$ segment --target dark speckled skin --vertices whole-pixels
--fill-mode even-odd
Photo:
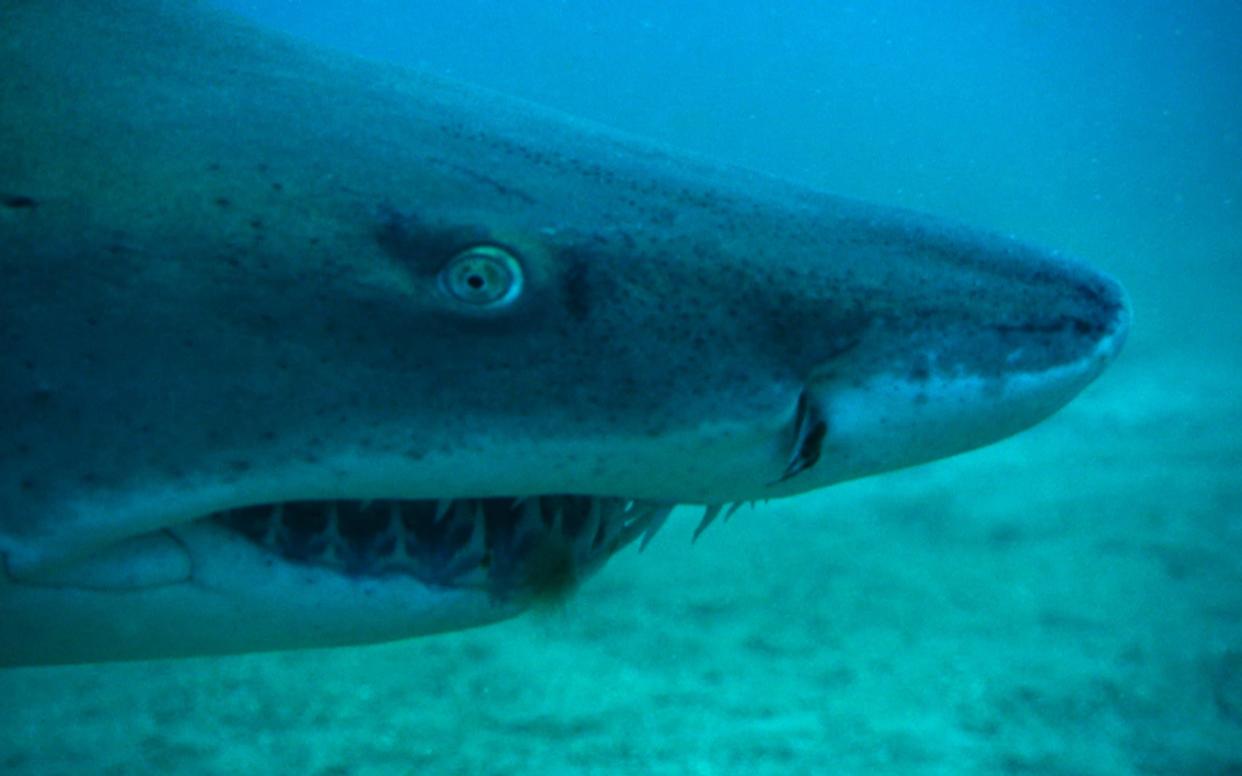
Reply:
[[[65,501],[122,500],[135,490],[252,482],[273,467],[330,460],[342,448],[418,461],[458,449],[479,450],[487,466],[488,441],[496,436],[544,443],[692,437],[703,424],[772,429],[765,469],[730,492],[688,474],[682,491],[641,494],[696,502],[760,497],[787,463],[796,399],[812,377],[862,382],[883,372],[924,380],[933,368],[986,377],[1043,370],[1080,359],[1117,325],[1124,302],[1110,279],[1021,245],[905,213],[853,203],[749,173],[690,161],[533,107],[413,74],[314,50],[180,2],[69,2],[12,2],[0,7],[0,516],[0,537],[14,557],[29,550],[47,524],[30,516],[68,514]],[[467,308],[440,293],[435,275],[456,251],[483,242],[508,246],[524,266],[527,290],[513,306],[491,312]],[[565,492],[597,492],[611,482],[604,457],[589,475],[560,460]],[[643,461],[629,458],[629,482],[643,474]],[[81,516],[84,531],[108,532]]]

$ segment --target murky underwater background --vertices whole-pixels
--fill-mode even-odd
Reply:
[[[1065,249],[1115,273],[1132,292],[1137,321],[1123,358],[1066,410],[1028,433],[983,451],[740,513],[690,546],[696,514],[684,511],[643,555],[627,550],[562,610],[475,631],[370,648],[0,672],[0,771],[8,773],[775,773],[1242,774],[1242,6],[1235,2],[854,3],[459,0],[455,2],[228,0],[224,4],[303,37],[515,93],[695,152],[823,186],[835,192],[934,212]]]

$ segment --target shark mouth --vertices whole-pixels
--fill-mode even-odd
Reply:
[[[619,550],[642,536],[644,547],[665,522],[674,505],[614,498],[567,495],[548,495],[523,498],[469,498],[450,500],[307,500],[264,504],[215,512],[207,518],[291,563],[328,568],[352,577],[411,576],[428,586],[480,589],[499,597],[555,594],[572,588]]]

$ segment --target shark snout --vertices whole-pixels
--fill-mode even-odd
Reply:
[[[1101,289],[1100,299],[1101,315],[1107,322],[1096,344],[1095,353],[1101,369],[1117,357],[1121,351],[1128,337],[1132,321],[1132,309],[1129,297],[1123,286],[1111,277],[1097,272],[1097,280]]]
[[[1075,393],[1096,377],[1119,355],[1128,336],[1132,318],[1130,299],[1122,285],[1109,275],[1082,264],[1049,259],[1048,268],[1033,273],[1043,284],[1037,291],[1032,291],[1025,313],[1025,323],[1016,326],[997,324],[996,329],[1004,333],[1009,352],[1003,368],[997,372],[1001,381],[1042,380],[1050,390],[1060,392],[1063,383]]]
[[[800,473],[786,484],[790,491],[906,467],[991,444],[1031,426],[1055,413],[1103,372],[1122,350],[1133,318],[1129,298],[1119,282],[1092,268],[1045,254],[1023,252],[1020,264],[1007,256],[986,269],[990,285],[980,283],[977,276],[941,285],[933,295],[912,284],[904,301],[872,316],[856,347],[818,370],[806,389],[808,411],[799,413],[795,458],[811,452],[816,464],[794,466]]]

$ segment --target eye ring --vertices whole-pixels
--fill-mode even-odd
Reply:
[[[492,308],[510,304],[521,294],[524,283],[522,266],[510,252],[498,246],[490,245],[479,245],[464,250],[453,257],[440,272],[439,279],[442,290],[457,301],[477,307]]]

